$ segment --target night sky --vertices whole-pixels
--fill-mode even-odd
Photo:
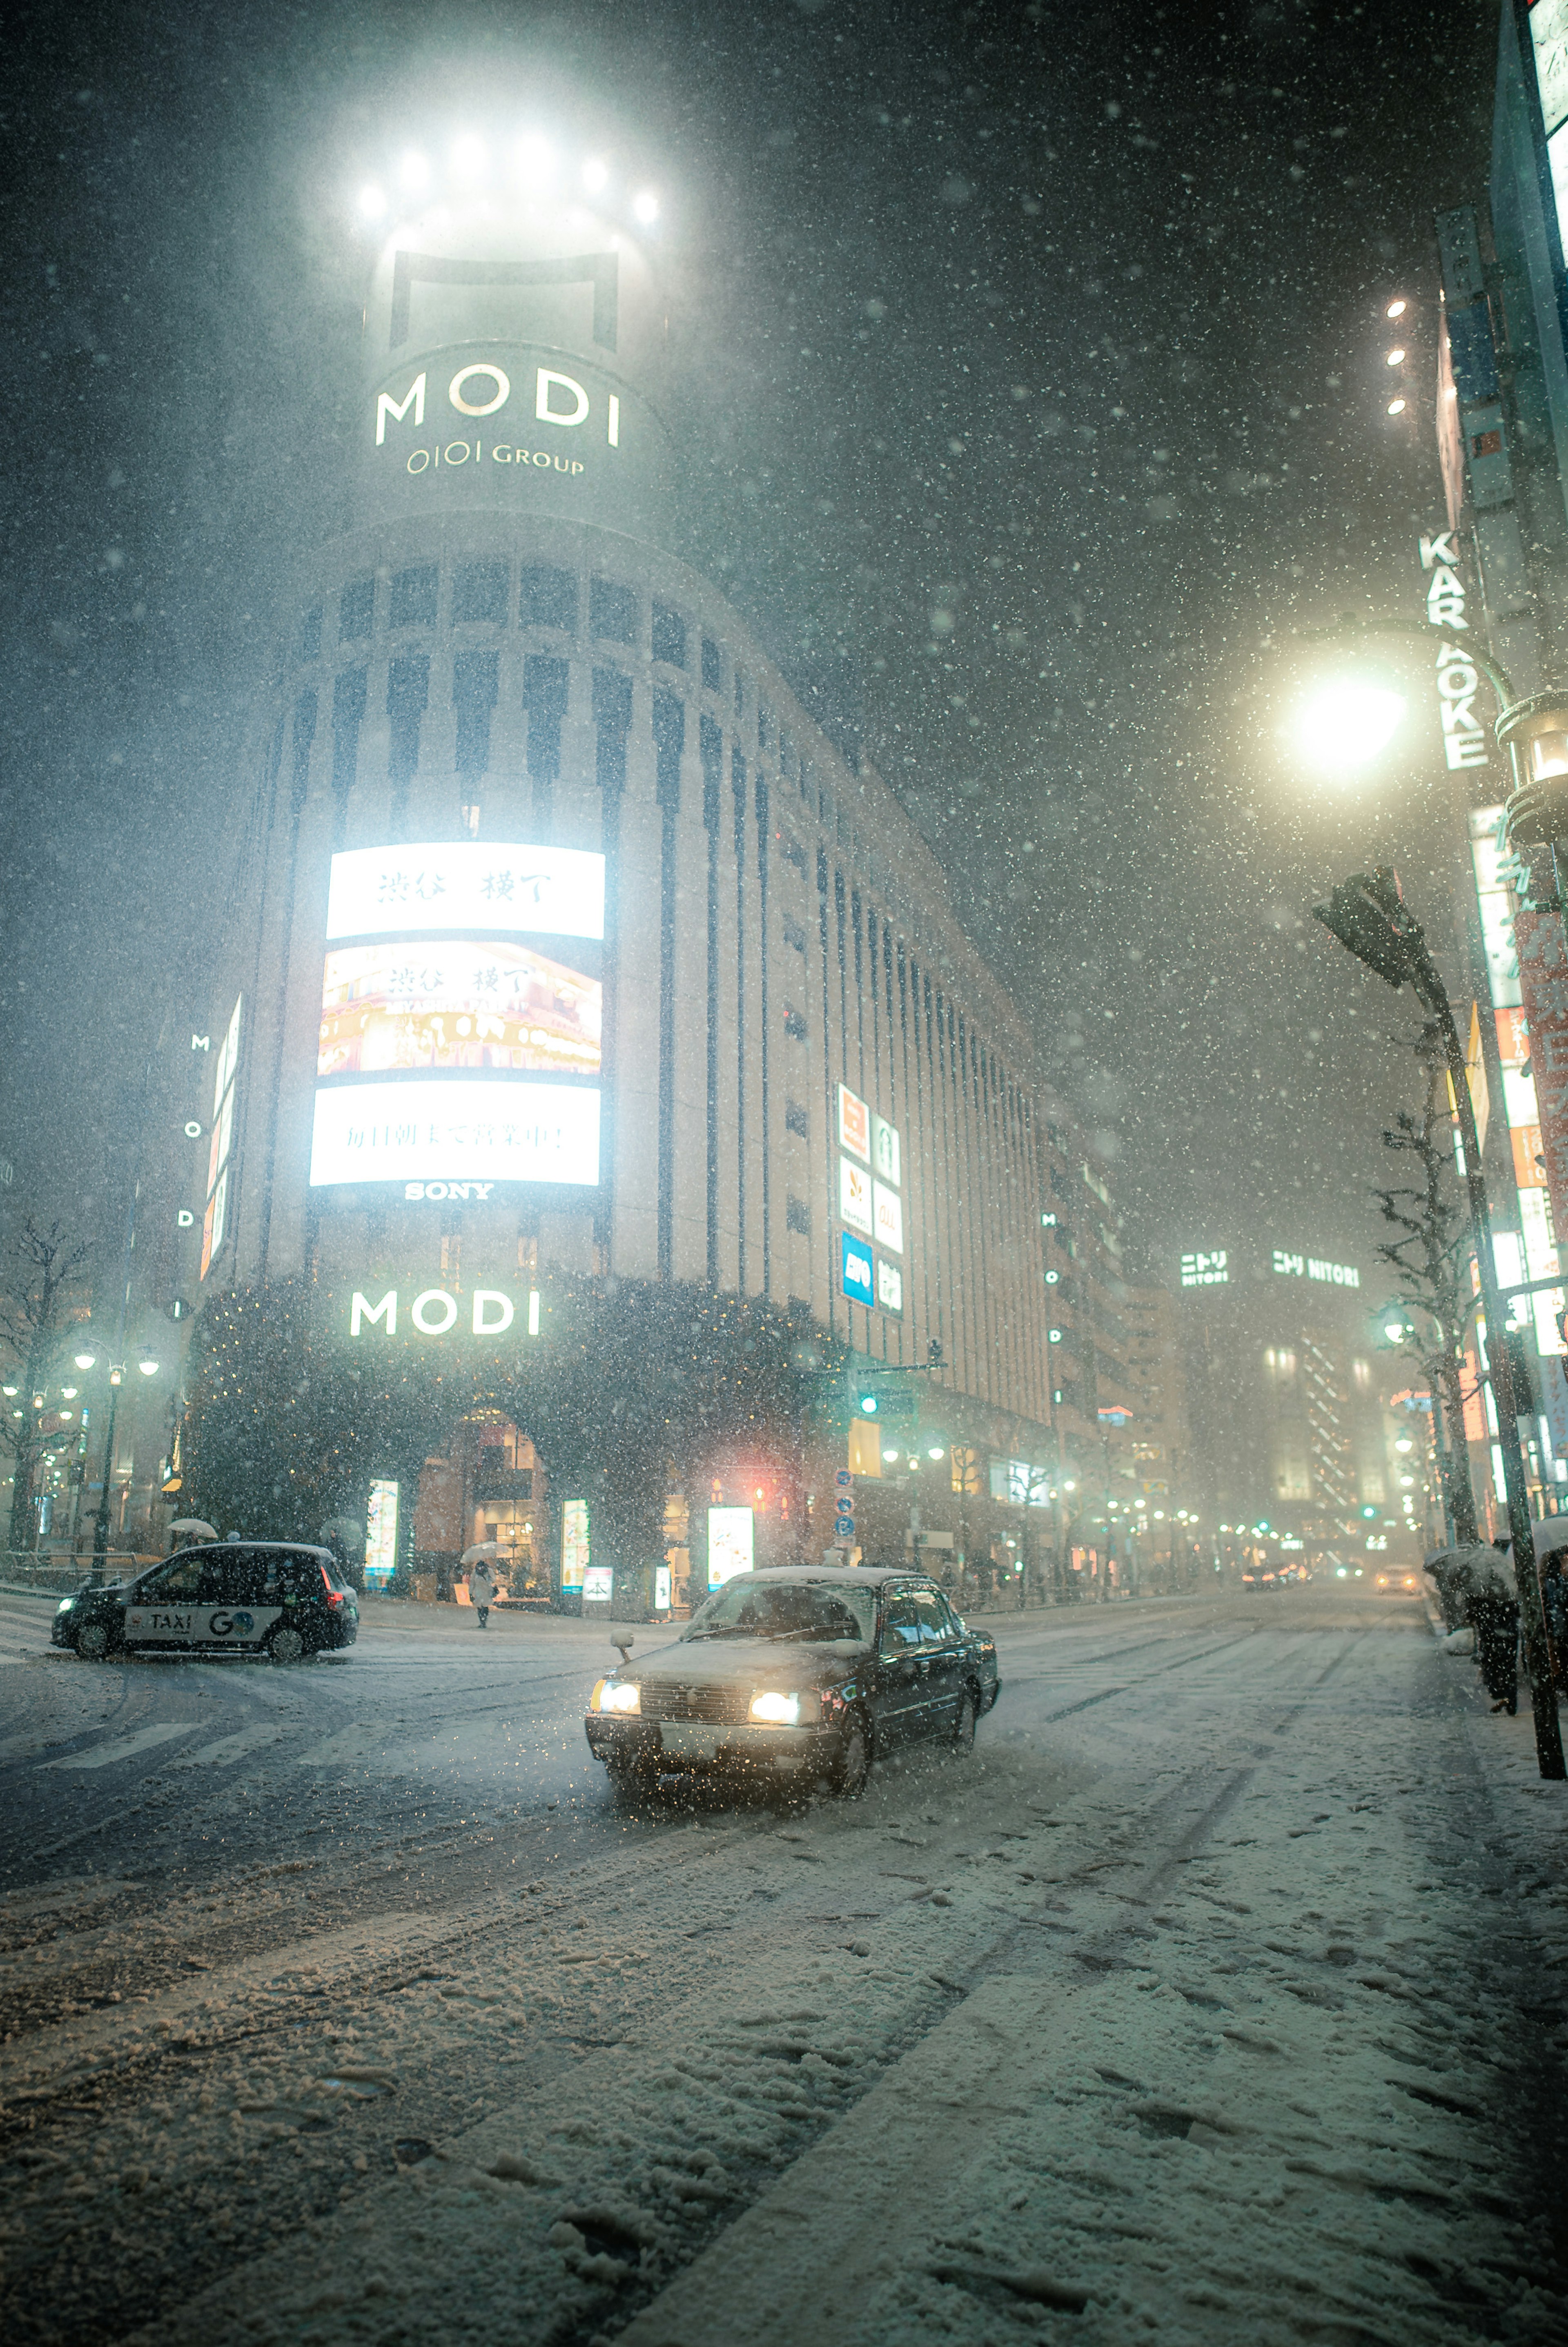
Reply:
[[[1416,1092],[1409,1014],[1306,917],[1333,878],[1381,859],[1440,925],[1448,809],[1428,665],[1391,639],[1380,666],[1411,706],[1399,750],[1351,787],[1310,774],[1281,743],[1282,713],[1328,655],[1295,636],[1352,607],[1420,616],[1416,538],[1441,510],[1430,418],[1435,207],[1484,198],[1496,14],[1485,8],[847,5],[282,7],[46,7],[7,35],[4,794],[0,1140],[24,1199],[97,1235],[134,1157],[146,1059],[191,956],[220,937],[251,781],[242,753],[290,573],[337,506],[370,246],[351,214],[355,190],[408,143],[438,147],[462,128],[538,128],[631,157],[661,192],[675,310],[689,356],[689,559],[718,578],[830,731],[879,765],[945,860],[970,928],[1033,1018],[1052,1077],[1111,1157],[1137,1259],[1167,1278],[1181,1245],[1278,1239],[1369,1259],[1379,1125]],[[1385,303],[1403,292],[1415,414],[1389,423]]]

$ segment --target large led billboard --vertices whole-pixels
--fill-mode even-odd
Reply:
[[[601,1064],[601,982],[513,941],[425,941],[338,948],[325,957],[318,1076],[450,1069],[599,1072]]]
[[[540,934],[600,939],[604,932],[604,858],[597,854],[566,848],[462,842],[401,845],[346,851],[333,856],[326,934],[329,940],[436,931]]]
[[[462,1179],[593,1185],[599,1179],[600,1101],[598,1090],[492,1077],[485,1080],[419,1078],[318,1090],[315,1101],[310,1176],[312,1185]]]
[[[603,1005],[598,948],[604,928],[604,858],[585,851],[525,844],[405,843],[343,852],[332,859],[310,1174],[312,1186],[402,1183],[406,1196],[449,1194],[453,1184],[524,1183],[593,1186],[599,1182]]]

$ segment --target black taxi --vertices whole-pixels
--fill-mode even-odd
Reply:
[[[95,1662],[115,1653],[160,1652],[264,1654],[276,1663],[298,1662],[314,1652],[352,1646],[357,1637],[358,1606],[329,1549],[303,1544],[232,1542],[186,1549],[127,1582],[100,1587],[89,1583],[61,1601],[54,1619],[51,1642]]]
[[[779,1568],[738,1573],[698,1607],[672,1643],[609,1674],[592,1691],[585,1724],[588,1743],[619,1790],[648,1788],[663,1775],[738,1770],[822,1777],[844,1793],[858,1792],[875,1759],[918,1739],[941,1743],[962,1754],[972,1746],[977,1719],[993,1707],[1000,1690],[995,1643],[958,1616],[937,1584],[907,1568]]]

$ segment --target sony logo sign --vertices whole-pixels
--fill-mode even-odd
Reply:
[[[474,363],[456,372],[446,389],[450,408],[467,418],[489,417],[505,408],[512,396],[511,379],[505,370],[494,363]],[[533,415],[537,422],[564,428],[581,427],[589,419],[592,409],[589,391],[574,378],[553,369],[539,367],[535,370]],[[425,425],[428,382],[426,371],[415,376],[400,400],[386,391],[377,395],[375,416],[375,446],[384,446],[388,423],[412,422],[416,428]],[[618,395],[609,395],[605,421],[607,444],[613,448],[620,445],[620,405]]]
[[[426,1182],[412,1181],[405,1184],[405,1195],[407,1201],[436,1200],[487,1200],[495,1186],[494,1182],[461,1181],[442,1182],[437,1180]]]
[[[426,1337],[443,1337],[452,1332],[464,1316],[464,1300],[452,1291],[433,1286],[415,1294],[407,1310],[413,1331]],[[361,1291],[354,1290],[350,1303],[348,1333],[352,1338],[374,1331],[390,1337],[398,1334],[400,1293],[395,1286],[374,1301]],[[518,1310],[516,1300],[504,1291],[480,1287],[474,1290],[466,1300],[468,1329],[477,1337],[499,1337],[512,1328]],[[538,1290],[528,1292],[528,1334],[539,1335],[540,1300]]]

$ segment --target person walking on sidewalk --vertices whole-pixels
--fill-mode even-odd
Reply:
[[[1477,1658],[1494,1711],[1518,1712],[1518,1643],[1520,1611],[1517,1598],[1509,1591],[1495,1568],[1477,1578],[1469,1596],[1468,1617],[1475,1632]]]
[[[475,1560],[468,1575],[470,1596],[481,1629],[487,1628],[487,1614],[495,1597],[497,1584],[494,1564],[489,1558],[482,1556]]]

